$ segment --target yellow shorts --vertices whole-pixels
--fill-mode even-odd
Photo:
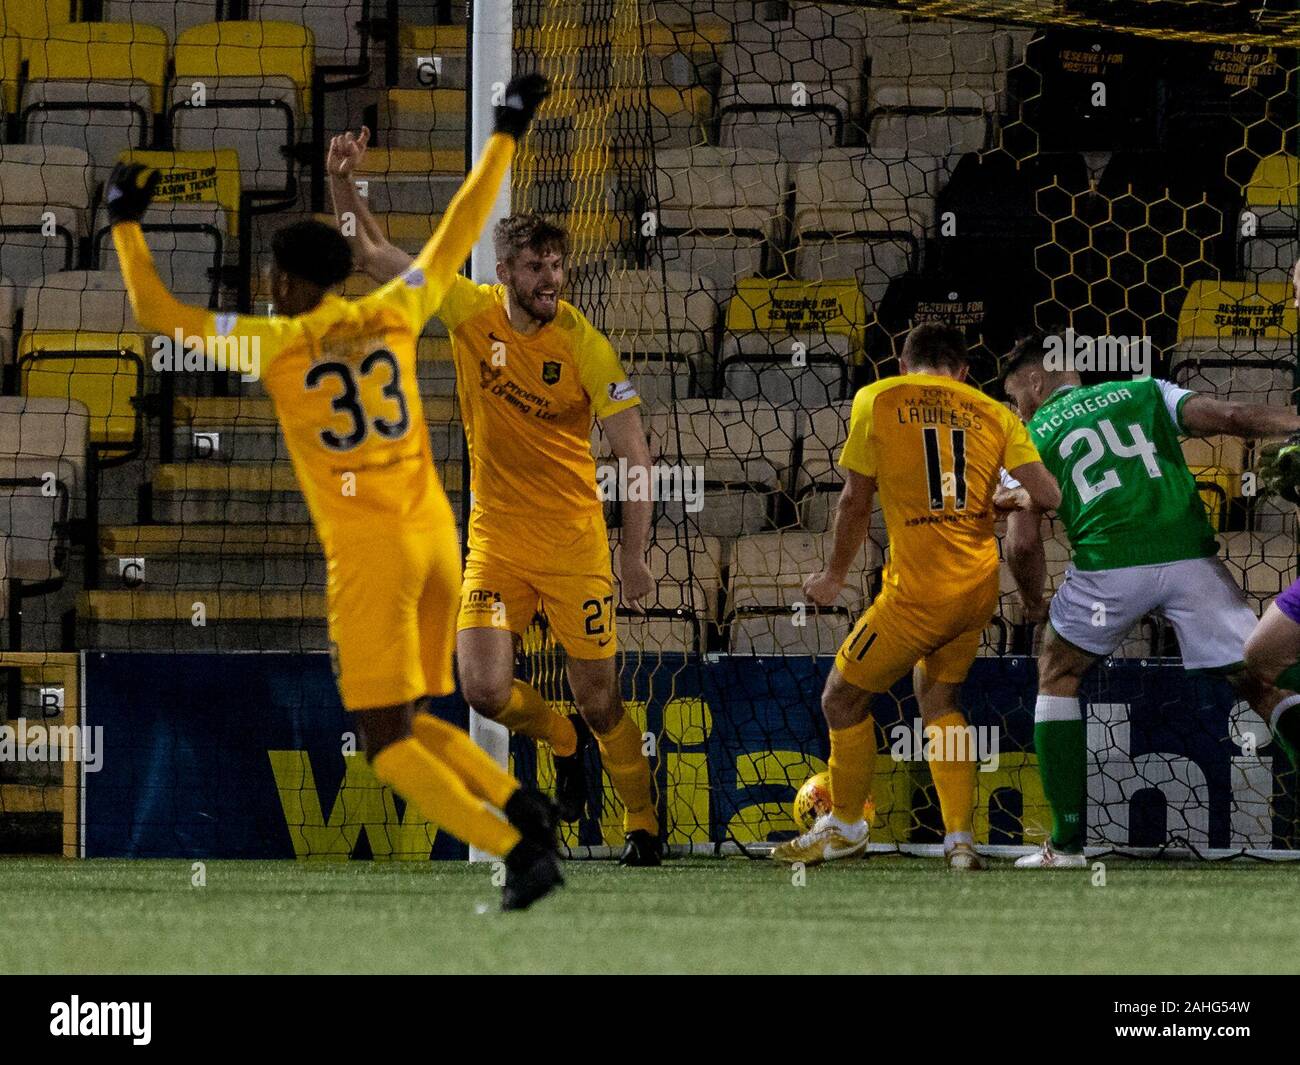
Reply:
[[[960,597],[937,599],[905,599],[887,589],[877,597],[856,624],[836,655],[836,667],[853,686],[875,693],[886,692],[920,662],[930,679],[943,683],[958,684],[965,679],[978,652],[982,635],[997,608],[999,587],[996,571],[991,578]]]
[[[524,523],[514,516],[486,518],[479,510],[472,513],[457,629],[494,627],[522,636],[540,607],[544,611],[552,632],[569,657],[592,660],[614,657],[617,649],[615,615],[616,603],[607,530],[601,513],[575,522],[540,519]]]
[[[339,688],[345,709],[358,710],[398,705],[429,695],[443,695],[454,691],[452,656],[460,585],[459,542],[449,509],[445,520],[390,536],[361,539],[348,538],[332,544],[327,564],[328,625]]]

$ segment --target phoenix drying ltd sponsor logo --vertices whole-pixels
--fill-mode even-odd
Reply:
[[[54,1002],[51,1006],[50,1035],[55,1036],[104,1036],[131,1037],[134,1045],[148,1045],[151,1040],[151,1002],[83,1002],[74,994],[69,1001]]]

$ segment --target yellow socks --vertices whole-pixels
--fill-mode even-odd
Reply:
[[[467,732],[428,713],[417,713],[412,720],[412,732],[422,746],[456,772],[471,793],[502,810],[519,786],[519,782],[510,774],[504,770],[473,741]]]
[[[847,728],[830,730],[830,756],[829,760],[833,813],[838,820],[852,824],[862,820],[873,777],[877,752],[873,719],[869,714],[862,722]]]
[[[495,855],[504,856],[520,841],[520,834],[514,827],[491,811],[482,799],[472,794],[454,771],[412,736],[385,747],[373,760],[373,768],[379,780],[391,786],[409,802],[413,803],[423,816],[462,841]]]
[[[967,724],[964,714],[955,711],[946,714],[925,726],[926,743],[931,775],[938,794],[946,835],[963,834],[968,836],[972,833],[976,763],[971,759],[949,760],[945,757],[948,753],[972,753],[964,738],[959,745],[951,739],[953,729],[965,729]]]
[[[642,734],[630,715],[625,714],[613,730],[603,735],[596,734],[604,769],[611,779],[616,793],[625,806],[624,827],[626,832],[642,830],[658,836],[658,824],[651,792],[650,764],[642,751]]]
[[[504,708],[495,720],[511,731],[546,742],[558,756],[567,757],[575,753],[577,745],[577,738],[573,726],[567,717],[553,711],[539,692],[532,686],[517,678],[512,684],[510,696]]]

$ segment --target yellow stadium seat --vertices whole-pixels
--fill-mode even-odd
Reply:
[[[403,23],[399,30],[399,41],[403,49],[436,51],[440,50],[466,50],[468,46],[467,26],[463,24],[417,25]]]
[[[178,36],[174,51],[174,70],[178,82],[196,79],[234,78],[263,79],[282,77],[292,81],[299,91],[299,112],[305,116],[309,111],[310,91],[314,61],[314,39],[310,30],[302,26],[279,21],[229,21],[209,23],[184,31]]]
[[[226,233],[238,233],[238,215],[240,203],[241,182],[238,154],[231,149],[213,151],[171,151],[133,150],[122,154],[121,161],[126,163],[137,162],[160,170],[162,177],[153,202],[196,203],[215,204],[226,213]]]
[[[1179,317],[1178,341],[1211,339],[1223,341],[1291,341],[1297,332],[1297,313],[1293,303],[1294,295],[1289,284],[1282,282],[1264,283],[1204,280],[1195,282],[1190,286]]]
[[[70,6],[67,0],[0,0],[0,34],[21,38],[23,59],[28,58],[39,45],[55,36],[62,36],[70,23]]]
[[[161,111],[163,104],[162,92],[166,74],[168,41],[162,30],[155,27],[130,23],[72,23],[61,28],[56,35],[30,50],[28,79],[32,81],[51,80],[139,81],[149,85],[153,112]]]
[[[90,411],[90,441],[104,451],[129,451],[139,438],[139,422],[135,402],[142,393],[145,344],[139,334],[81,332],[73,333],[44,332],[23,334],[18,350],[21,393],[26,396],[79,401]]]
[[[1194,478],[1208,518],[1216,530],[1222,531],[1226,523],[1229,502],[1240,489],[1240,474],[1217,466],[1188,466]]]
[[[464,149],[431,150],[394,148],[390,149],[371,148],[367,152],[358,171],[358,176],[399,174],[404,175],[442,175],[462,177],[466,171]]]
[[[355,175],[358,188],[366,199],[371,212],[377,214],[392,212],[423,214],[435,213],[445,209],[461,183],[466,169],[464,148],[425,149],[406,148],[369,149]]]
[[[1290,154],[1279,153],[1261,158],[1246,187],[1245,202],[1248,208],[1266,206],[1286,206],[1295,207],[1297,203],[1297,186],[1300,182],[1300,159]]]
[[[168,45],[164,33],[155,27],[113,23],[75,23],[61,28],[58,34],[29,48],[28,73],[18,105],[23,139],[28,144],[46,146],[60,145],[86,150],[95,168],[95,181],[104,180],[121,150],[149,143],[153,133],[154,116],[162,110]]]
[[[17,108],[18,93],[17,88],[19,80],[21,60],[21,40],[15,36],[1,36],[0,41],[0,101],[6,114],[14,112]]]
[[[184,31],[179,37],[174,52],[174,77],[169,104],[173,147],[183,151],[233,149],[238,152],[244,189],[263,194],[288,195],[294,191],[298,164],[293,155],[308,125],[314,50],[312,32],[301,26],[279,22],[238,21],[206,24]]]
[[[385,113],[380,119],[386,133],[388,142],[396,148],[436,149],[454,149],[465,142],[466,92],[462,89],[391,89],[387,92]]]

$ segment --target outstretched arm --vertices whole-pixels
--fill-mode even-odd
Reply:
[[[352,247],[356,264],[376,281],[383,284],[410,268],[413,258],[389,242],[356,185],[355,170],[364,156],[368,143],[370,130],[363,126],[358,137],[348,131],[332,138],[326,162],[334,213],[342,234]]]
[[[1220,400],[1205,394],[1195,394],[1185,399],[1179,412],[1179,420],[1184,431],[1195,436],[1223,434],[1253,439],[1287,435],[1300,430],[1300,417],[1291,409],[1277,405],[1253,404]]]
[[[155,268],[139,222],[147,209],[160,178],[160,174],[139,164],[117,164],[105,185],[105,198],[114,242],[134,315],[145,329],[161,334],[170,334],[179,328],[186,337],[206,335],[210,318],[209,310],[179,302],[164,285]]]

